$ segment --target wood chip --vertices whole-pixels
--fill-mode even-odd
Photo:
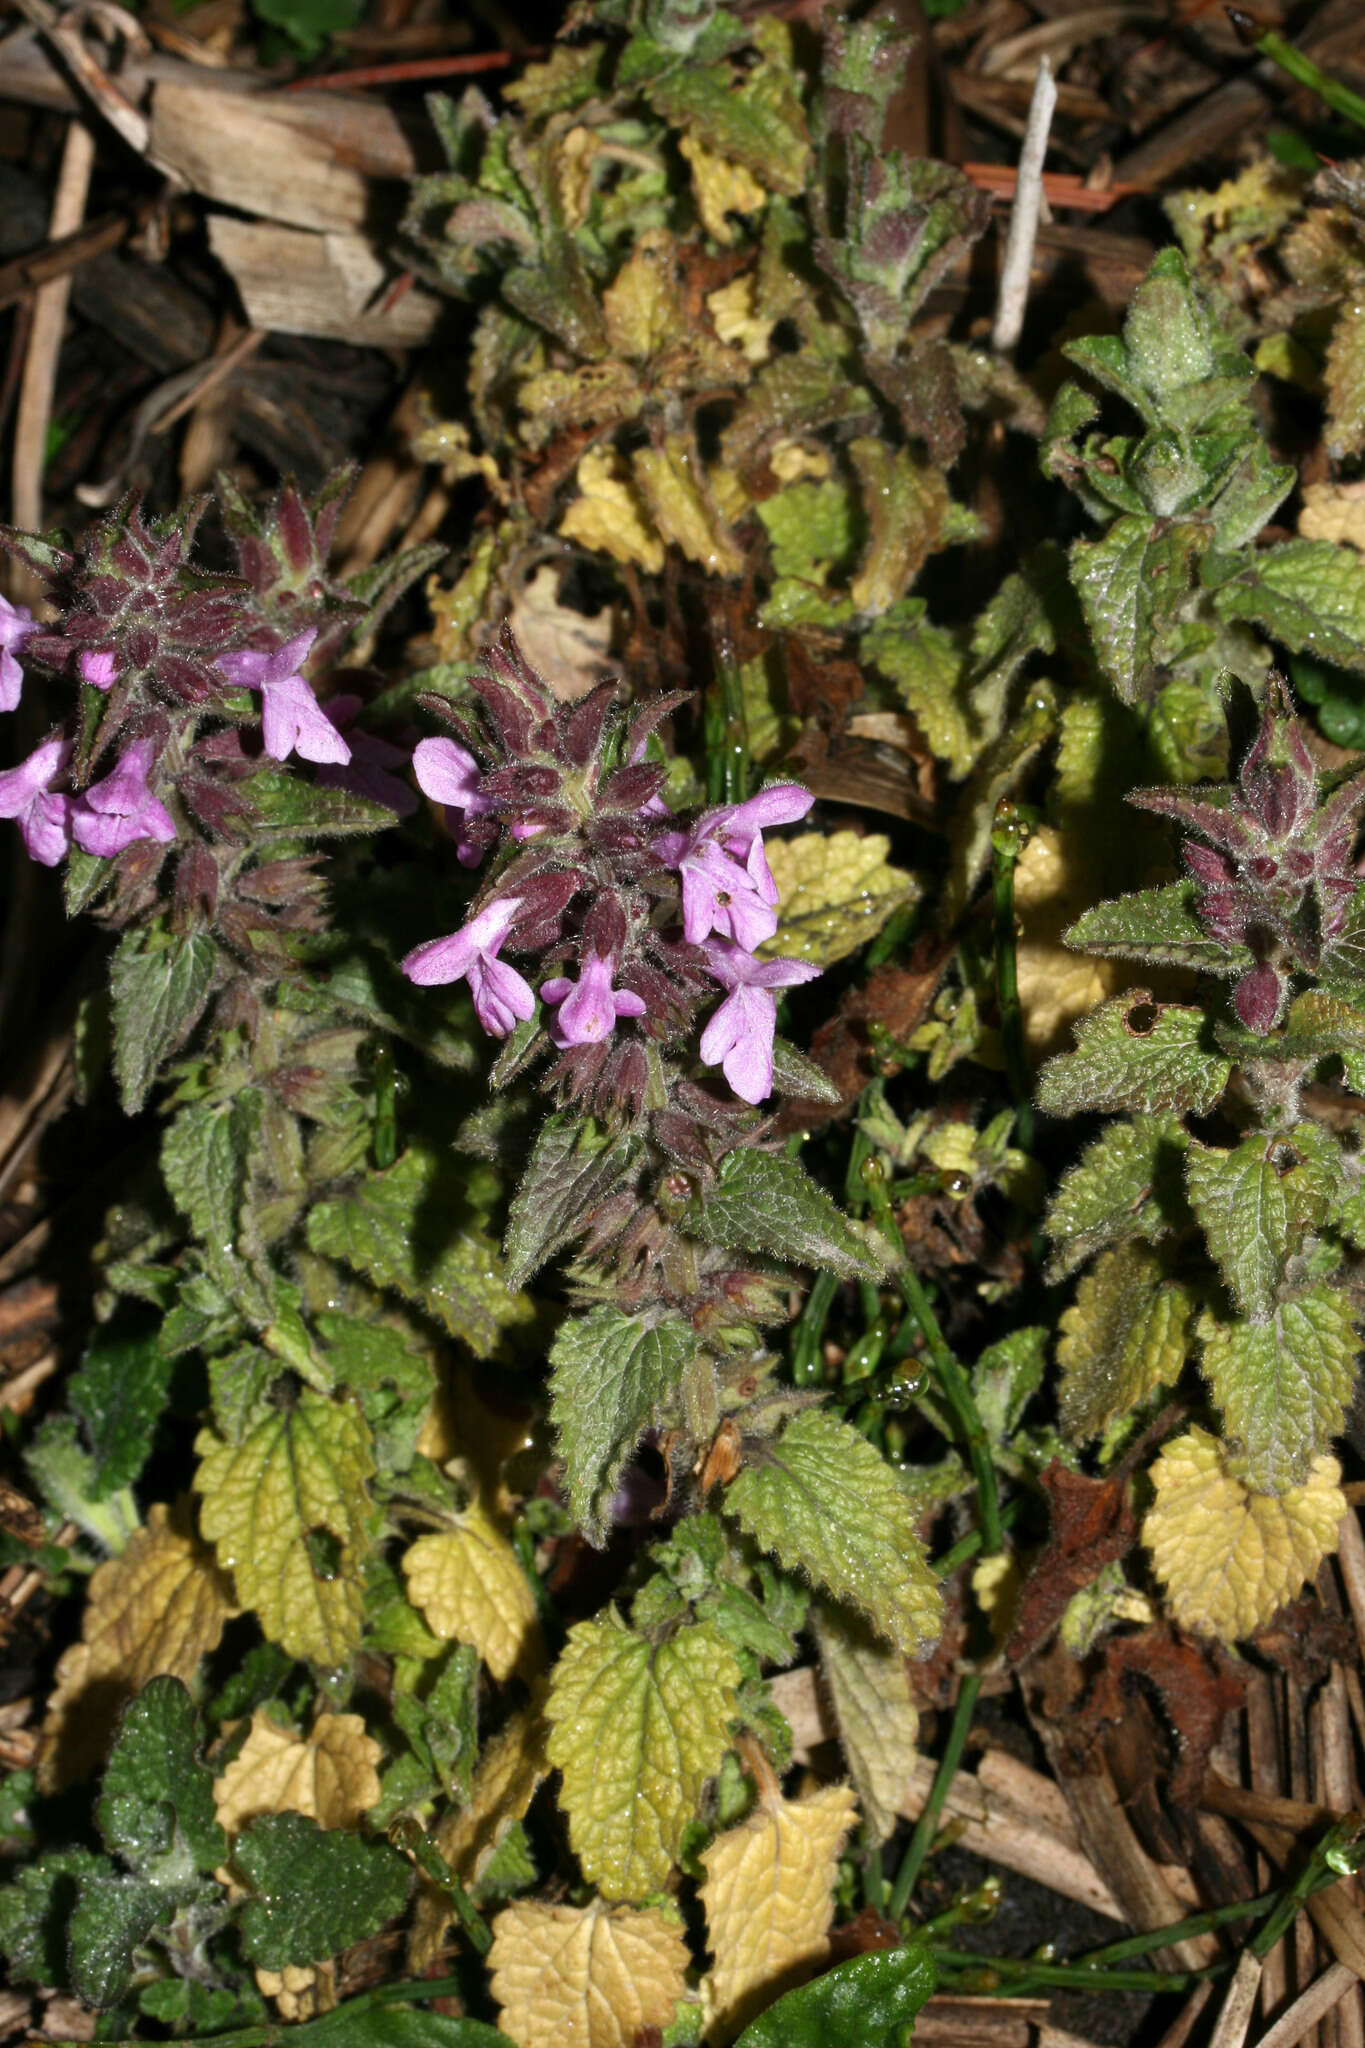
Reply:
[[[250,327],[316,338],[343,340],[357,346],[413,348],[429,339],[440,310],[439,300],[419,289],[408,289],[395,303],[386,304],[384,294],[393,280],[366,240],[358,234],[333,232],[318,234],[269,222],[249,222],[214,214],[208,224],[210,247],[237,285]]]

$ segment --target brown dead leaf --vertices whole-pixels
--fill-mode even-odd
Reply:
[[[925,1018],[954,949],[952,943],[927,934],[915,942],[906,965],[877,967],[862,985],[847,991],[835,1015],[815,1032],[811,1046],[812,1056],[842,1097],[839,1107],[795,1105],[778,1113],[778,1131],[805,1129],[839,1115],[856,1098],[876,1071],[878,1059],[868,1031],[869,1023],[878,1023],[894,1038],[903,1043]]]
[[[508,623],[527,661],[560,702],[577,702],[611,672],[609,653],[613,630],[612,608],[606,606],[590,616],[560,603],[561,570],[546,562],[527,580],[513,604]]]
[[[1123,1680],[1142,1680],[1156,1689],[1167,1722],[1176,1735],[1177,1753],[1169,1784],[1169,1798],[1176,1808],[1191,1806],[1197,1800],[1213,1748],[1227,1714],[1241,1705],[1246,1685],[1226,1657],[1211,1646],[1176,1637],[1166,1625],[1110,1638],[1105,1646],[1106,1667]]]
[[[1074,1594],[1092,1582],[1104,1565],[1127,1554],[1137,1540],[1138,1524],[1122,1480],[1092,1480],[1070,1471],[1056,1457],[1039,1478],[1049,1497],[1052,1518],[1049,1540],[1030,1571],[1021,1594],[1016,1625],[1005,1646],[1006,1657],[1016,1664],[1033,1653],[1056,1625]]]

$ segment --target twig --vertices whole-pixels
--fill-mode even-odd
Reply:
[[[42,485],[45,451],[70,285],[69,274],[43,285],[35,295],[33,318],[15,422],[11,498],[13,523],[21,529],[42,529]],[[79,119],[68,127],[49,224],[50,237],[55,240],[73,233],[83,221],[94,157],[94,140],[91,130]]]
[[[112,505],[124,490],[125,480],[149,436],[167,432],[172,425],[243,363],[267,338],[265,330],[248,328],[219,354],[209,356],[164,380],[143,400],[134,417],[128,448],[117,470],[104,482],[77,485],[75,494],[82,504],[96,510]]]
[[[474,75],[508,67],[522,60],[544,56],[544,48],[536,47],[519,52],[500,51],[439,58],[404,60],[382,65],[349,69],[328,75],[309,75],[288,82],[282,90],[289,91],[329,89],[352,90],[360,87],[391,84],[452,76]]]
[[[55,1372],[59,1362],[56,1352],[48,1352],[20,1371],[0,1384],[0,1410],[15,1408],[24,1397],[31,1393]]]
[[[1246,2036],[1259,1987],[1262,1967],[1261,1958],[1250,1950],[1242,1954],[1232,1981],[1229,1986],[1207,2048],[1240,2048]]]
[[[1229,6],[1225,10],[1241,42],[1275,64],[1297,83],[1314,92],[1327,106],[1359,127],[1365,128],[1365,99],[1328,73],[1281,35],[1262,28],[1252,15],[1241,9]]]
[[[1260,2039],[1257,2048],[1295,2048],[1307,2031],[1336,2006],[1351,1988],[1359,1982],[1353,1970],[1340,1963],[1334,1963],[1305,1990]]]
[[[49,239],[37,248],[0,265],[0,311],[37,289],[123,242],[139,223],[149,217],[150,208],[145,207],[123,214],[108,214],[58,239]]]
[[[1042,176],[1050,128],[1058,93],[1046,56],[1039,63],[1020,159],[1015,198],[1009,226],[992,337],[993,347],[1001,354],[1011,353],[1019,341],[1026,309],[1033,256],[1042,204]]]

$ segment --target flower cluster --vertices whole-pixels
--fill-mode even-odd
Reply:
[[[1184,864],[1197,886],[1197,914],[1207,933],[1226,948],[1247,948],[1253,957],[1236,982],[1232,1001],[1240,1022],[1250,1031],[1265,1036],[1280,1018],[1293,973],[1318,973],[1344,935],[1348,911],[1361,882],[1351,860],[1358,811],[1365,796],[1365,774],[1353,774],[1323,797],[1318,772],[1307,748],[1284,681],[1273,672],[1267,684],[1259,731],[1234,784],[1141,790],[1129,797],[1135,805],[1175,820],[1192,834],[1183,847]]]
[[[539,986],[545,1044],[561,1054],[554,1078],[571,1094],[639,1106],[651,1088],[648,1049],[686,1036],[710,984],[727,992],[700,1038],[702,1063],[721,1068],[735,1095],[756,1106],[772,1092],[777,990],[806,981],[818,971],[804,962],[754,957],[777,930],[777,889],[764,853],[763,829],[803,818],[814,799],[795,785],[775,785],[742,803],[707,811],[688,830],[675,827],[661,797],[666,770],[646,759],[651,732],[678,700],[660,698],[623,727],[610,683],[572,707],[557,704],[507,636],[472,683],[487,715],[485,727],[420,742],[412,761],[420,788],[444,812],[461,863],[474,868],[497,847],[500,860],[480,906],[459,931],[417,947],[403,962],[404,973],[422,986],[467,980],[479,1021],[492,1036],[505,1037],[537,1017],[537,993],[524,975],[500,956],[504,948],[537,954],[551,971]],[[473,747],[490,757],[483,769]]]

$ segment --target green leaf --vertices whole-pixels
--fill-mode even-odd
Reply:
[[[1186,1161],[1187,1195],[1240,1315],[1260,1322],[1272,1313],[1290,1256],[1302,1249],[1303,1237],[1326,1221],[1342,1176],[1341,1152],[1331,1135],[1316,1124],[1302,1123],[1283,1133],[1259,1132],[1230,1151],[1193,1142]]]
[[[1054,1247],[1045,1275],[1052,1284],[1076,1270],[1100,1248],[1139,1237],[1155,1243],[1172,1228],[1181,1207],[1180,1158],[1190,1142],[1178,1117],[1139,1115],[1130,1121],[1109,1125],[1059,1182],[1044,1227]]]
[[[69,1928],[72,1984],[79,1994],[97,2007],[114,2004],[126,1988],[133,1970],[135,1952],[155,1929],[168,1923],[201,1887],[194,1880],[183,1886],[162,1886],[139,1876],[103,1871],[83,1878]]]
[[[775,1035],[773,1049],[773,1093],[802,1102],[836,1105],[842,1100],[839,1089],[831,1082],[819,1066],[780,1036]]]
[[[860,659],[882,673],[893,684],[935,756],[946,763],[951,777],[966,776],[994,732],[976,716],[963,688],[967,660],[959,639],[926,620],[922,600],[913,599],[894,607],[860,637]]]
[[[1345,1290],[1321,1284],[1279,1303],[1264,1322],[1204,1323],[1202,1369],[1223,1416],[1225,1433],[1241,1454],[1236,1473],[1252,1491],[1280,1494],[1306,1481],[1313,1460],[1340,1430],[1353,1392],[1359,1346],[1352,1302]]]
[[[917,2014],[936,1989],[936,1970],[929,1950],[915,1941],[900,1948],[858,1956],[787,1993],[744,2030],[735,2048],[903,2048]]]
[[[0,1952],[8,1959],[11,1978],[61,1990],[69,1983],[66,1929],[77,1900],[79,1882],[110,1869],[105,1859],[87,1850],[70,1849],[47,1854],[39,1861],[12,1870],[0,1892]]]
[[[24,1453],[25,1464],[38,1484],[46,1501],[65,1519],[74,1522],[104,1550],[118,1554],[139,1524],[138,1507],[129,1489],[120,1489],[106,1499],[98,1499],[94,1461],[78,1440],[78,1426],[74,1416],[61,1414],[47,1418]]]
[[[1049,1059],[1040,1072],[1036,1096],[1041,1108],[1055,1114],[1070,1115],[1086,1109],[1155,1113],[1163,1110],[1207,1114],[1219,1100],[1231,1073],[1231,1063],[1209,1040],[1208,1018],[1201,1008],[1155,1003],[1146,990],[1129,990],[1125,995],[1099,1005],[1075,1025],[1076,1051]]]
[[[551,1730],[546,1752],[563,1774],[561,1800],[568,1817],[570,1839],[587,1879],[608,1899],[640,1900],[663,1887],[678,1856],[685,1828],[696,1814],[705,1782],[717,1771],[728,1744],[727,1726],[741,1674],[736,1654],[712,1625],[683,1626],[657,1645],[626,1627],[614,1609],[572,1628],[553,1675],[547,1709]]]
[[[497,1249],[478,1223],[465,1196],[459,1162],[422,1146],[412,1146],[389,1170],[369,1173],[348,1196],[313,1207],[307,1228],[312,1250],[336,1258],[422,1307],[451,1334],[460,1337],[482,1358],[494,1353],[506,1328],[530,1322],[536,1312],[529,1298],[508,1288]]]
[[[626,1134],[610,1134],[573,1112],[553,1112],[541,1125],[524,1178],[510,1206],[504,1245],[508,1287],[521,1288],[553,1252],[585,1231],[596,1203],[630,1181],[632,1168],[642,1150],[638,1140]]]
[[[711,152],[743,165],[771,192],[797,194],[803,189],[810,144],[791,66],[766,58],[746,73],[736,74],[728,64],[675,63],[667,75],[647,88],[653,109],[673,127],[688,130]]]
[[[231,822],[229,829],[243,837],[249,835],[254,843],[268,845],[273,838],[332,837],[375,833],[391,828],[395,814],[387,808],[342,789],[323,787],[284,767],[263,767],[239,788],[252,809],[249,819]]]
[[[137,1480],[152,1450],[156,1428],[168,1400],[173,1361],[162,1353],[155,1332],[119,1336],[110,1330],[96,1330],[80,1367],[67,1384],[67,1402],[84,1426],[92,1455],[91,1498],[100,1502]]]
[[[218,946],[207,933],[176,934],[158,920],[149,926],[131,926],[122,936],[110,970],[114,1040],[113,1063],[123,1109],[130,1116],[141,1109],[161,1065],[182,1047],[203,1013],[214,984],[218,960]]]
[[[570,1316],[559,1328],[551,1353],[551,1411],[565,1465],[570,1508],[590,1541],[600,1546],[607,1536],[606,1514],[620,1474],[656,1408],[675,1394],[684,1369],[699,1347],[695,1330],[684,1319],[626,1315],[610,1304],[600,1304],[584,1316]]]
[[[763,1549],[774,1554],[787,1569],[804,1572],[833,1596],[864,1613],[880,1633],[907,1654],[915,1654],[936,1638],[941,1621],[941,1593],[915,1532],[915,1513],[892,1471],[866,1437],[825,1410],[807,1409],[791,1418],[777,1442],[749,1447],[749,1462],[725,1492],[724,1508]]]
[[[182,1109],[164,1133],[161,1151],[162,1172],[173,1201],[191,1223],[207,1271],[222,1293],[245,1315],[261,1327],[271,1321],[272,1305],[259,1279],[241,1255],[238,1246],[240,1216],[253,1137],[253,1107],[258,1101],[257,1090],[243,1090],[232,1101],[194,1104]]]
[[[370,1508],[365,1485],[374,1470],[369,1427],[358,1405],[330,1400],[305,1387],[292,1407],[266,1412],[235,1446],[204,1429],[194,1446],[201,1459],[196,1486],[202,1497],[201,1526],[204,1536],[217,1544],[219,1564],[233,1573],[241,1605],[255,1609],[264,1633],[292,1655],[336,1668],[348,1662],[364,1627],[361,1564],[370,1542]]]
[[[1179,965],[1229,976],[1240,973],[1254,962],[1249,948],[1210,937],[1195,911],[1199,887],[1190,879],[1178,883],[1132,893],[1089,909],[1064,935],[1064,942],[1077,950]]]
[[[971,1373],[972,1395],[983,1426],[994,1443],[1005,1444],[1013,1437],[1029,1400],[1043,1382],[1049,1333],[1044,1326],[1029,1326],[1016,1330],[983,1351]]]
[[[1072,581],[1090,632],[1095,655],[1122,702],[1137,703],[1161,658],[1160,634],[1190,593],[1192,562],[1208,543],[1207,529],[1188,522],[1157,522],[1139,515],[1121,515],[1099,540],[1073,542],[1070,556]]]
[[[1365,672],[1365,561],[1352,548],[1324,540],[1297,539],[1247,555],[1244,566],[1216,590],[1213,605],[1221,618],[1255,623],[1292,652],[1307,652],[1317,659],[1340,668]]]
[[[328,1360],[337,1385],[355,1392],[371,1429],[376,1465],[386,1476],[408,1471],[416,1454],[416,1443],[436,1388],[431,1361],[411,1350],[401,1333],[376,1322],[363,1322],[355,1316],[324,1312],[316,1317],[318,1331],[329,1352]]]
[[[862,1236],[830,1196],[793,1160],[748,1149],[727,1155],[718,1183],[688,1214],[693,1229],[701,1241],[741,1252],[760,1252],[804,1266],[827,1268],[845,1278],[880,1278],[885,1266],[870,1240]]]
[[[375,1933],[404,1909],[411,1886],[412,1870],[406,1859],[384,1841],[372,1841],[342,1830],[323,1830],[314,1818],[290,1811],[266,1814],[254,1820],[233,1845],[233,1865],[254,1893],[239,1914],[243,1952],[259,1967],[276,1971],[323,1961]]]
[[[106,1771],[95,1815],[105,1845],[140,1874],[155,1877],[167,1863],[209,1873],[222,1863],[228,1841],[215,1816],[212,1771],[198,1759],[196,1715],[187,1690],[177,1678],[160,1677],[152,1679],[125,1709]]]
[[[1311,988],[1296,998],[1290,1005],[1282,1034],[1274,1045],[1274,1055],[1287,1060],[1315,1061],[1332,1056],[1339,1057],[1348,1086],[1356,1093],[1365,1092],[1365,1011],[1343,996],[1321,988]]]
[[[832,568],[846,566],[854,546],[853,510],[847,484],[834,479],[819,482],[798,482],[782,488],[754,508],[769,537],[774,578],[790,577],[823,587]]]
[[[1176,1383],[1190,1348],[1194,1300],[1187,1289],[1170,1280],[1158,1256],[1145,1246],[1129,1243],[1104,1253],[1078,1286],[1075,1303],[1062,1314],[1057,1356],[1062,1377],[1058,1405],[1063,1432],[1079,1445],[1101,1433],[1112,1421],[1138,1407],[1157,1387]]]
[[[410,2007],[364,1995],[346,2002],[323,2017],[281,2030],[292,2048],[508,2048],[507,2035],[483,2022],[438,2014],[424,2007]],[[269,2031],[256,2026],[212,2036],[212,2048],[265,2048]]]

